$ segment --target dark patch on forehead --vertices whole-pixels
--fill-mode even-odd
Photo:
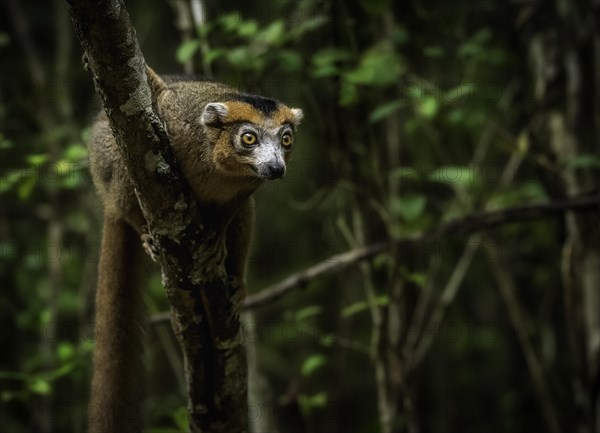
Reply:
[[[267,116],[271,116],[279,108],[279,104],[276,100],[256,95],[241,94],[233,95],[232,100],[243,102],[248,104],[265,114]]]

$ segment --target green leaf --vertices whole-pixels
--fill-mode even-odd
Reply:
[[[324,25],[329,21],[327,17],[323,16],[316,16],[303,21],[295,27],[289,32],[291,38],[297,39],[306,33],[315,30],[320,27]]]
[[[548,199],[546,191],[538,181],[530,181],[519,185],[516,185],[508,191],[498,193],[491,198],[490,203],[490,208],[501,208],[509,206],[522,204],[526,202],[542,202]]]
[[[329,65],[333,63],[344,61],[351,59],[352,57],[351,53],[347,50],[336,48],[326,48],[316,52],[312,57],[312,61],[314,65],[318,66],[322,66]]]
[[[53,166],[53,171],[57,174],[64,176],[64,175],[68,175],[72,173],[74,168],[74,164],[70,161],[63,159],[61,159],[56,162]]]
[[[285,27],[282,20],[277,20],[272,23],[265,29],[257,35],[256,40],[270,45],[277,45],[281,44],[284,40]]]
[[[452,109],[447,112],[446,119],[450,124],[459,124],[463,122],[465,118],[465,112],[461,109]]]
[[[203,60],[208,64],[212,63],[212,62],[221,57],[222,57],[227,54],[228,51],[224,49],[213,49],[208,51],[205,55]]]
[[[315,53],[312,57],[312,75],[317,78],[336,76],[340,75],[340,68],[338,65],[343,62],[350,60],[353,57],[349,51],[335,48],[325,48]]]
[[[15,170],[9,172],[4,176],[0,178],[0,194],[8,191],[12,189],[22,178],[26,176],[26,170]]]
[[[175,410],[172,415],[172,419],[180,431],[188,431],[189,426],[188,419],[188,415],[187,410],[185,406],[181,406]]]
[[[63,365],[59,368],[50,372],[47,376],[47,380],[51,380],[53,381],[60,378],[68,375],[72,373],[76,366],[74,362],[70,362],[64,365]]]
[[[223,15],[220,19],[221,24],[225,30],[230,32],[237,31],[237,29],[244,21],[241,16],[239,12],[234,12],[226,15]]]
[[[475,56],[482,53],[484,46],[487,42],[491,38],[492,34],[491,30],[487,28],[483,28],[473,35],[468,41],[461,45],[457,53],[459,57],[464,57]]]
[[[303,308],[295,313],[295,320],[297,321],[301,321],[307,318],[317,315],[321,313],[323,309],[321,306],[317,305],[314,305]]]
[[[190,60],[199,49],[200,47],[200,41],[196,39],[185,42],[177,49],[176,58],[179,63],[185,63]]]
[[[387,44],[380,44],[368,50],[364,53],[358,66],[353,70],[345,74],[344,79],[351,83],[380,87],[382,87],[396,83],[405,69],[400,56]]]
[[[309,357],[305,360],[302,366],[301,371],[302,375],[306,377],[310,376],[316,370],[327,363],[327,358],[323,355],[317,354]]]
[[[39,378],[27,384],[30,391],[36,394],[43,395],[47,395],[50,393],[51,389],[50,383],[47,380]]]
[[[258,30],[258,24],[253,20],[249,21],[247,21],[240,24],[237,28],[238,34],[243,37],[248,37],[252,36],[256,34]]]
[[[324,391],[319,393],[312,396],[307,396],[303,394],[299,396],[298,400],[301,406],[304,413],[309,413],[312,408],[321,408],[326,405],[328,400],[327,395]]]
[[[196,29],[198,37],[202,40],[206,40],[206,39],[210,33],[215,27],[216,26],[216,22],[205,22],[197,26]]]
[[[349,305],[341,311],[341,316],[345,318],[349,317],[361,312],[365,311],[369,309],[369,305],[366,300],[362,300]],[[389,304],[388,296],[384,295],[376,297],[376,306],[384,306]]]
[[[66,149],[64,154],[64,158],[70,161],[77,162],[84,160],[88,157],[88,152],[87,147],[80,143],[76,143],[71,145]]]
[[[382,253],[375,256],[372,261],[374,270],[380,270],[386,268],[384,267],[389,267],[393,266],[393,260],[390,254],[388,253]]]
[[[390,178],[395,179],[399,178],[402,179],[411,179],[415,180],[419,179],[419,173],[412,167],[400,167],[393,169],[390,173]]]
[[[22,183],[18,186],[17,193],[18,197],[23,201],[28,199],[31,195],[35,187],[36,181],[35,176],[31,176],[24,179]]]
[[[412,222],[419,218],[423,214],[426,203],[426,198],[422,195],[408,195],[406,196],[402,196],[391,202],[391,211],[396,215],[401,215],[407,222]]]
[[[346,81],[343,81],[340,90],[340,99],[339,103],[343,106],[347,106],[356,103],[358,100],[358,90],[355,85]]]
[[[86,177],[79,171],[74,172],[70,172],[68,176],[64,176],[61,180],[61,186],[66,189],[76,189],[84,184]]]
[[[408,273],[407,278],[408,281],[412,282],[418,286],[423,286],[426,281],[426,275],[422,273]]]
[[[326,347],[330,347],[335,343],[336,339],[335,335],[331,334],[329,334],[322,336],[319,340],[319,344],[320,344]]]
[[[405,105],[404,100],[396,100],[384,104],[377,107],[371,112],[369,116],[369,120],[372,124],[388,117],[397,111]]]
[[[254,64],[255,58],[247,47],[239,47],[229,51],[226,56],[228,61],[233,65],[243,69],[254,69]]]
[[[593,154],[582,154],[576,156],[568,162],[568,166],[575,168],[585,168],[600,169],[600,158]]]
[[[281,50],[277,52],[278,61],[284,71],[289,72],[294,72],[300,70],[303,62],[302,57],[297,51],[289,50]]]
[[[29,165],[36,167],[37,167],[45,163],[48,159],[48,154],[31,154],[26,157],[26,161],[27,161]]]
[[[477,173],[474,167],[456,166],[449,166],[438,168],[432,171],[427,177],[428,180],[447,184],[467,185],[471,183],[475,180]]]
[[[71,343],[67,342],[62,342],[58,345],[57,350],[58,357],[61,361],[65,361],[70,360],[74,357],[75,353],[75,348]]]
[[[369,309],[369,304],[365,301],[359,301],[351,304],[346,307],[342,310],[342,317],[348,317],[353,316],[356,314]]]
[[[418,112],[423,116],[427,118],[433,118],[437,113],[439,105],[437,101],[434,97],[430,96],[426,96],[421,102],[418,107]]]
[[[332,65],[327,65],[325,66],[321,66],[317,68],[313,68],[312,72],[311,70],[311,75],[315,78],[319,78],[334,77],[340,75],[340,70],[341,69],[336,66]]]

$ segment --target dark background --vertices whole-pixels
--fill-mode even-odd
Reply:
[[[596,190],[600,166],[600,33],[596,26],[597,8],[591,1],[438,1],[332,0],[205,1],[207,24],[201,32],[190,23],[189,0],[126,0],[147,63],[160,73],[195,72],[303,108],[305,114],[286,179],[268,184],[257,193],[257,228],[250,265],[249,292],[257,292],[333,255],[382,240],[414,235],[475,212],[558,200]],[[597,213],[555,215],[538,221],[508,224],[468,236],[452,236],[381,254],[365,262],[320,277],[246,316],[242,334],[253,356],[250,413],[253,431],[266,432],[592,432],[598,404],[600,246]],[[4,432],[76,432],[84,430],[94,335],[93,300],[102,211],[87,173],[86,137],[90,123],[100,107],[89,73],[82,69],[81,54],[63,0],[0,1],[0,427]],[[184,432],[187,426],[180,354],[168,322],[160,319],[168,307],[156,268],[148,267],[153,276],[145,298],[151,321],[147,329],[145,418],[148,432]]]

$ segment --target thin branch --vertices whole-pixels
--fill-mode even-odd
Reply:
[[[207,60],[207,55],[210,50],[210,48],[207,37],[207,33],[204,29],[206,25],[207,15],[205,5],[202,0],[190,0],[191,4],[190,5],[193,19],[200,43],[200,49],[202,65],[202,69],[204,76],[208,78],[212,77],[212,69],[210,64]]]
[[[361,261],[369,259],[382,252],[395,248],[409,247],[416,244],[435,240],[450,235],[465,235],[511,223],[531,221],[550,217],[562,214],[565,210],[584,211],[600,211],[600,195],[584,195],[562,201],[509,208],[495,211],[476,213],[463,218],[451,221],[427,232],[391,241],[384,241],[380,242],[332,256],[309,268],[294,274],[275,284],[253,295],[248,296],[244,304],[244,308],[248,309],[260,307],[278,299],[294,289],[305,287],[315,278],[338,272]]]
[[[430,332],[436,333],[444,319],[446,311],[454,299],[462,283],[471,264],[476,250],[479,246],[481,237],[479,233],[474,233],[468,240],[461,256],[439,299],[435,309],[425,328],[414,331],[420,333],[425,332],[426,334],[422,335],[416,348],[410,359],[409,369],[413,369],[418,366],[428,351],[435,339],[433,338],[424,338]]]
[[[340,271],[351,265],[370,258],[390,248],[394,244],[391,242],[382,242],[368,246],[357,248],[341,254],[334,255],[315,265],[307,269],[292,275],[277,283],[253,295],[248,296],[244,304],[244,308],[249,309],[265,305],[283,296],[293,289],[306,287],[314,278]],[[401,242],[408,242],[404,238]]]
[[[192,15],[190,8],[190,4],[185,0],[169,0],[168,2],[175,14],[175,26],[180,33],[183,44],[190,42],[192,40],[194,32],[193,30]],[[194,74],[194,61],[193,56],[184,63],[184,69],[186,74]]]
[[[5,0],[6,5],[19,43],[26,59],[26,63],[28,67],[30,76],[35,88],[42,91],[45,88],[47,80],[44,68],[40,59],[39,53],[29,30],[29,23],[25,15],[21,9],[21,2],[17,0]]]
[[[526,322],[522,309],[516,297],[515,290],[515,282],[503,263],[498,263],[494,256],[495,252],[489,242],[484,242],[482,246],[488,256],[490,265],[499,290],[507,308],[511,322],[515,330],[537,393],[539,397],[545,421],[550,432],[557,433],[561,431],[560,424],[557,415],[556,407],[547,384],[543,369],[528,337]]]

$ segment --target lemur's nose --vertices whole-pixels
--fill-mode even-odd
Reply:
[[[268,165],[269,177],[272,180],[280,178],[284,175],[285,171],[285,168],[283,164],[277,163],[272,164]]]

